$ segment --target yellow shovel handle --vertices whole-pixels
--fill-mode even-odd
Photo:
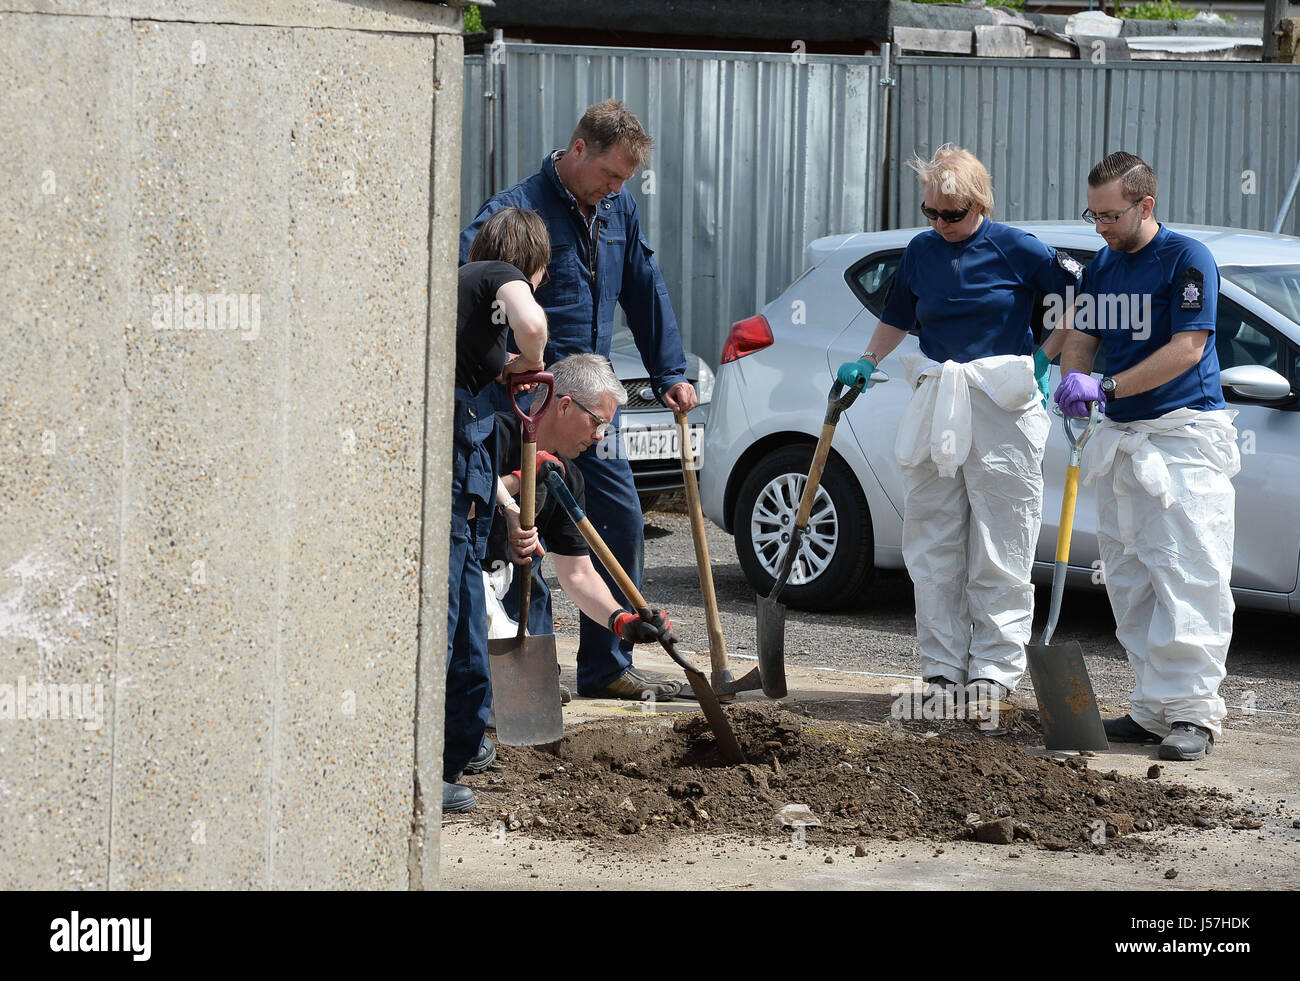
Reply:
[[[1079,465],[1068,466],[1055,558],[1055,562],[1068,562],[1080,471]]]

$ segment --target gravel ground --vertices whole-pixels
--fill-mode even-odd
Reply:
[[[859,608],[818,615],[790,609],[786,625],[786,657],[808,666],[912,677],[918,672],[911,582],[900,572],[881,570]],[[1300,732],[1300,646],[1296,641],[1300,617],[1238,610],[1222,694],[1229,706],[1228,726]],[[675,495],[646,515],[646,563],[644,591],[649,602],[668,609],[676,634],[688,649],[706,649],[708,643],[689,520],[682,495]],[[1126,711],[1133,674],[1113,633],[1114,624],[1104,592],[1073,591],[1067,593],[1056,636],[1060,641],[1078,640],[1085,653],[1090,676],[1105,715]],[[732,537],[706,520],[707,533],[724,635],[736,675],[748,670],[755,647],[755,595],[738,565]],[[577,634],[577,611],[558,589],[554,591],[557,632]],[[1049,600],[1049,588],[1037,589],[1035,637],[1041,632]],[[1031,692],[1027,676],[1018,691]],[[555,581],[548,562],[548,581]],[[1248,712],[1253,695],[1254,713]]]

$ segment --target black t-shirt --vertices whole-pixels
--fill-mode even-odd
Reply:
[[[528,283],[527,277],[511,264],[500,261],[469,262],[459,268],[455,385],[477,394],[501,373],[506,361],[506,337],[508,325],[503,311],[494,316],[498,308],[494,303],[498,291],[502,285],[516,280]]]
[[[567,556],[589,555],[589,549],[578,528],[561,505],[550,494],[545,480],[539,480],[535,491],[536,523],[546,551]],[[522,441],[521,423],[513,413],[499,412],[494,415],[498,472],[502,477],[520,468]],[[488,554],[490,559],[506,559],[508,546],[506,525],[503,520],[494,520],[489,539]],[[585,494],[583,476],[572,460],[565,460],[565,482],[578,505],[585,510]]]

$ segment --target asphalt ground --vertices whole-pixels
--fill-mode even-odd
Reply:
[[[830,613],[811,613],[790,609],[787,618],[785,643],[788,664],[878,675],[918,676],[912,585],[904,573],[880,569],[858,607]],[[1228,727],[1300,733],[1300,618],[1287,615],[1237,610],[1225,681],[1220,690],[1229,708]],[[662,506],[646,514],[646,563],[643,593],[652,605],[666,608],[684,648],[707,650],[708,637],[689,521],[681,494],[662,499]],[[1126,712],[1133,676],[1124,653],[1114,636],[1114,622],[1103,590],[1068,590],[1054,641],[1079,641],[1104,716]],[[749,669],[755,650],[755,594],[739,567],[732,537],[706,520],[707,535],[724,636],[736,676]],[[557,633],[577,634],[577,611],[560,590],[553,591]],[[1041,633],[1049,601],[1049,587],[1037,589],[1034,637]],[[1027,676],[1017,691],[1032,692]],[[555,583],[548,563],[548,580]]]

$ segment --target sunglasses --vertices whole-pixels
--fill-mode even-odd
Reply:
[[[960,222],[966,217],[970,210],[970,205],[960,211],[930,209],[922,203],[921,210],[924,216],[929,220],[933,221],[941,219],[950,224]]]
[[[548,270],[545,266],[542,271],[542,276],[539,285],[533,288],[534,294],[538,288],[539,289],[543,288],[549,283],[551,278]]]

